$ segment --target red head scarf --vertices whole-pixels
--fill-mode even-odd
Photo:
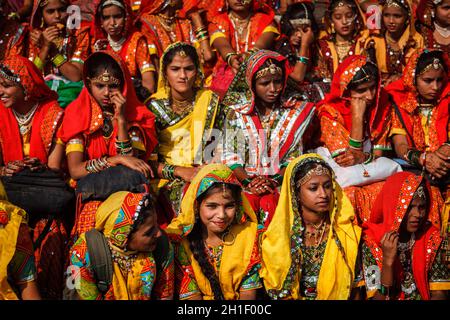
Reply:
[[[330,91],[321,102],[317,105],[319,112],[319,117],[324,116],[334,120],[334,117],[326,110],[325,105],[333,108],[340,113],[344,120],[344,125],[347,130],[350,131],[352,126],[351,107],[351,99],[345,96],[348,92],[347,87],[357,72],[368,62],[367,57],[360,55],[353,55],[347,57],[338,67],[333,77]],[[365,112],[369,114],[369,127],[372,133],[381,132],[388,116],[390,110],[388,106],[388,96],[382,87],[381,89],[381,77],[378,73],[378,79],[376,99],[372,107]]]
[[[63,112],[57,102],[57,94],[48,87],[42,77],[41,73],[33,63],[27,59],[21,56],[14,56],[3,61],[3,65],[14,74],[16,78],[20,79],[20,83],[29,101],[34,101],[39,104],[32,121],[32,126],[30,142],[30,157],[38,157],[42,163],[47,163],[48,153],[56,130],[60,122]],[[22,141],[17,122],[11,108],[6,108],[0,101],[0,116],[2,123],[0,130],[3,159],[4,164],[14,160],[22,160],[24,157],[22,145]]]
[[[431,189],[428,183],[420,176],[407,172],[400,172],[389,177],[386,181],[382,190],[376,200],[372,210],[370,222],[363,224],[363,238],[366,242],[376,260],[379,267],[382,268],[383,256],[380,242],[386,232],[394,231],[399,232],[402,221],[407,217],[406,213],[416,191],[420,184],[425,182],[429,197],[428,212],[432,211]],[[416,285],[422,298],[426,300],[430,299],[430,295],[428,283],[428,272],[431,268],[434,259],[441,242],[440,231],[427,220],[419,231],[415,234],[415,242],[413,249],[412,269]],[[397,258],[394,269],[394,279],[398,284],[402,275],[402,269],[400,263]]]
[[[43,19],[43,8],[48,4],[48,0],[34,0],[33,9],[30,22],[31,29],[34,29],[41,28],[42,23]],[[60,2],[64,4],[69,5],[69,1],[67,0],[59,0]]]
[[[392,96],[393,100],[399,108],[406,127],[405,129],[412,135],[414,134],[414,124],[410,116],[418,110],[418,93],[416,89],[415,78],[417,64],[422,54],[426,52],[436,51],[431,49],[418,49],[411,56],[404,70],[401,78],[389,84],[386,88],[387,92]],[[437,111],[437,116],[434,130],[430,130],[430,134],[437,135],[436,139],[430,138],[430,143],[434,145],[432,150],[436,149],[443,143],[447,141],[448,134],[447,129],[449,121],[450,87],[449,79],[450,77],[450,62],[447,54],[444,51],[443,55],[445,64],[447,65],[447,82],[435,107]],[[416,141],[412,142],[408,136],[406,136],[410,145],[415,145],[420,150],[425,149],[424,141]],[[424,133],[418,132],[419,134]]]
[[[90,60],[95,57],[101,55],[109,55],[119,64],[125,80],[123,87],[122,94],[126,99],[126,107],[125,114],[128,125],[139,126],[144,138],[144,144],[146,148],[146,158],[147,160],[157,143],[156,133],[154,124],[155,116],[137,98],[129,73],[123,60],[115,54],[110,52],[100,51],[91,55],[86,61],[84,65],[83,78],[85,86],[76,100],[73,101],[66,109],[65,121],[63,123],[58,135],[63,142],[67,142],[71,139],[77,136],[82,135],[90,141],[87,145],[87,152],[89,159],[98,158],[105,155],[115,155],[116,151],[114,142],[117,135],[117,126],[115,125],[112,140],[108,147],[102,135],[92,135],[102,128],[103,124],[102,110],[88,90],[87,75],[87,68],[91,65]]]
[[[138,31],[134,26],[134,18],[132,9],[130,5],[129,1],[119,0],[115,0],[123,5],[124,9],[120,8],[125,11],[125,19],[124,36],[127,37],[135,31]],[[101,0],[96,9],[95,17],[94,22],[94,30],[95,28],[94,34],[95,40],[103,39],[107,39],[107,34],[101,26],[101,12],[102,10],[100,6],[101,4]],[[111,3],[111,5],[117,5],[112,3]]]

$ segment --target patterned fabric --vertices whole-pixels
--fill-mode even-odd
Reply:
[[[0,30],[2,30],[0,45],[0,62],[9,57],[14,57],[19,55],[24,56],[26,47],[26,39],[27,29],[25,25],[21,25],[11,20],[2,17],[0,23]]]
[[[94,228],[95,226],[95,216],[98,208],[102,202],[100,201],[90,201],[77,207],[77,212],[79,212],[76,217],[74,226],[71,233],[71,239],[76,240],[78,236]]]
[[[29,235],[29,227],[25,224],[21,224],[18,234],[16,246],[16,250],[13,257],[8,266],[8,274],[16,285],[22,284],[36,280],[36,269],[33,257],[33,244]]]

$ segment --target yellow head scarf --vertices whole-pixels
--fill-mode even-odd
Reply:
[[[265,288],[273,298],[286,298],[301,299],[299,288],[299,281],[301,277],[301,251],[299,246],[292,248],[290,243],[297,243],[301,236],[299,229],[301,219],[295,203],[295,174],[303,164],[312,161],[324,161],[318,154],[305,154],[292,161],[287,168],[284,177],[279,202],[272,221],[267,230],[262,237],[262,268],[260,274],[264,281]],[[355,264],[358,252],[358,246],[362,229],[352,223],[355,216],[351,203],[333,178],[334,195],[335,199],[332,205],[330,217],[331,226],[317,284],[317,300],[344,300],[349,298],[355,271]],[[340,240],[341,248],[336,244],[335,236]]]
[[[8,282],[8,266],[12,259],[15,253],[19,229],[22,223],[27,223],[27,217],[25,211],[18,207],[13,205],[7,201],[7,196],[3,185],[0,183],[0,241],[0,300],[17,300],[18,298]]]
[[[243,192],[241,192],[242,199],[243,215],[238,215],[230,230],[235,237],[235,241],[230,245],[224,245],[219,272],[220,284],[225,300],[239,299],[239,289],[243,278],[247,273],[257,235],[257,218]],[[213,181],[225,183],[238,183],[232,172],[227,166],[220,164],[211,164],[202,168],[191,183],[182,201],[180,215],[173,220],[166,230],[167,233],[180,236],[182,239],[182,244],[188,256],[195,273],[195,278],[204,299],[213,299],[214,295],[210,285],[209,281],[202,272],[190,249],[189,243],[186,237],[191,231],[196,221],[196,202],[197,196],[204,188],[205,182],[210,186]]]

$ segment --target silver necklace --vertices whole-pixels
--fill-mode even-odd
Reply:
[[[450,30],[448,28],[444,28],[440,26],[435,22],[434,23],[435,29],[442,37],[447,38],[450,36]]]
[[[37,102],[30,110],[29,112],[24,115],[21,114],[12,109],[14,115],[19,125],[19,128],[21,135],[24,135],[29,131],[31,122],[36,111],[38,106]]]
[[[121,50],[122,46],[126,39],[125,37],[122,38],[118,41],[114,41],[108,34],[108,41],[112,49],[117,52]]]
[[[415,233],[412,233],[409,241],[405,243],[401,242],[398,242],[398,250],[403,252],[404,251],[411,250],[414,245],[415,241]]]

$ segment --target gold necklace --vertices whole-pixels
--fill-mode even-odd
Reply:
[[[172,109],[176,114],[181,115],[189,112],[193,110],[194,104],[194,99],[190,100],[189,99],[180,101],[172,97]]]

